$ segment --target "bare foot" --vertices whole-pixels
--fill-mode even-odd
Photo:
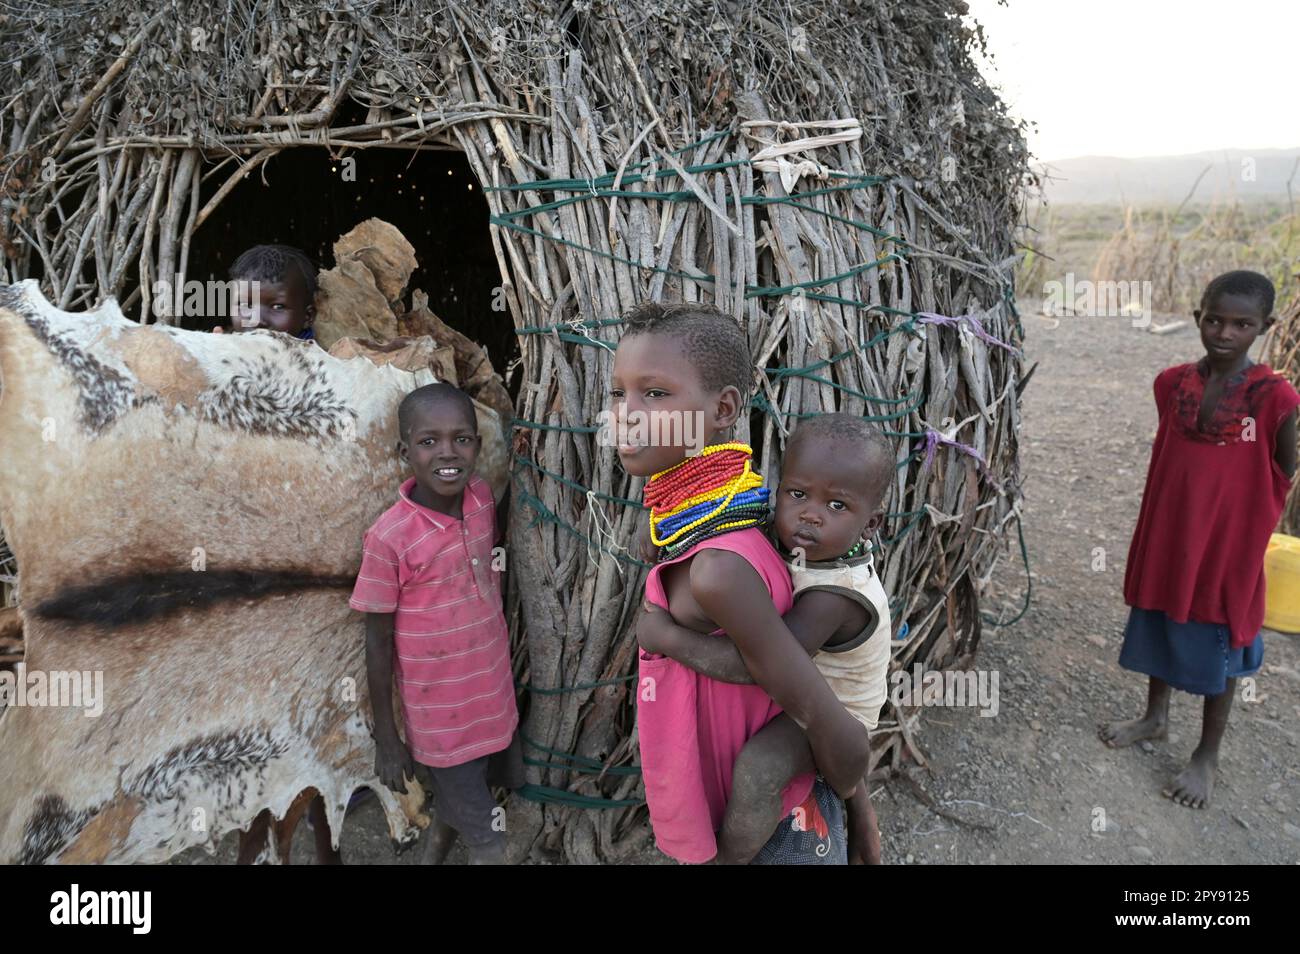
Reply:
[[[878,865],[882,864],[881,851],[881,843],[878,829],[873,826],[870,830],[861,832],[850,832],[849,847],[849,865]]]
[[[1194,754],[1187,767],[1163,790],[1163,794],[1178,804],[1188,807],[1204,809],[1209,805],[1214,788],[1217,765],[1214,759],[1208,756],[1198,756]]]
[[[1143,739],[1162,740],[1167,737],[1167,721],[1156,717],[1143,717],[1145,718],[1104,724],[1099,731],[1099,738],[1108,746],[1114,748],[1125,747]]]
[[[873,851],[864,852],[862,848],[858,846],[850,846],[848,857],[848,865],[882,865],[882,856],[878,844],[876,844]]]

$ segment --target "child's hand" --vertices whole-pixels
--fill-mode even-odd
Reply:
[[[647,653],[662,655],[670,655],[673,635],[677,625],[670,614],[647,599],[643,603],[642,609],[637,621],[637,637],[640,648]]]
[[[414,761],[406,745],[398,738],[386,742],[376,741],[376,758],[375,771],[381,782],[392,791],[399,794],[406,794],[405,777],[415,778],[415,770]]]
[[[837,717],[825,726],[809,726],[807,733],[818,769],[840,798],[846,800],[854,794],[866,771],[870,754],[868,733],[860,722],[844,709],[842,718]]]

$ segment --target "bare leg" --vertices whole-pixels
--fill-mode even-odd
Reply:
[[[1155,677],[1150,677],[1147,711],[1141,719],[1104,724],[1101,728],[1098,735],[1106,745],[1114,748],[1127,746],[1144,739],[1164,739],[1167,735],[1168,709],[1171,689],[1167,683]]]
[[[870,785],[865,777],[855,793],[846,803],[848,832],[849,864],[881,865],[881,840],[876,816],[870,797]]]
[[[811,751],[804,731],[788,715],[782,714],[773,720],[750,739],[741,751],[734,766],[732,791],[718,840],[719,852],[715,860],[716,864],[748,864],[771,837],[782,817],[782,791],[792,777],[816,770]]]
[[[1228,679],[1226,691],[1216,696],[1207,696],[1204,703],[1202,737],[1187,766],[1162,793],[1178,804],[1188,807],[1205,808],[1210,802],[1215,783],[1215,777],[1218,766],[1220,744],[1225,731],[1235,691],[1236,679]]]

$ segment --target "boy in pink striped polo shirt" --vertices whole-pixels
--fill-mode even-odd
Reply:
[[[415,761],[428,768],[437,818],[425,844],[425,861],[440,862],[457,833],[466,844],[471,864],[503,863],[505,856],[504,817],[489,790],[490,782],[517,787],[522,768],[515,739],[518,722],[506,624],[493,548],[499,534],[490,485],[473,471],[481,445],[473,404],[465,393],[444,382],[420,388],[407,395],[399,409],[400,453],[414,474],[400,488],[398,501],[365,533],[363,561],[349,605],[366,614],[366,665],[373,713],[377,776],[393,791],[406,792],[404,776],[415,777]],[[403,715],[405,744],[397,732],[390,700],[395,677]],[[507,779],[490,777],[489,769],[506,769]]]

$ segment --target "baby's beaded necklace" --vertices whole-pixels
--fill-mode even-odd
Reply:
[[[644,501],[650,507],[651,542],[663,550],[662,559],[674,559],[704,539],[737,530],[760,526],[767,516],[768,490],[762,486],[762,477],[751,469],[752,449],[749,445],[734,442],[707,446],[697,455],[652,476],[644,488]]]
[[[867,552],[867,545],[864,540],[859,539],[847,552],[829,562],[836,563],[853,559],[862,555]],[[780,544],[779,549],[783,557],[789,562],[793,560],[795,554],[785,548],[783,544]]]

